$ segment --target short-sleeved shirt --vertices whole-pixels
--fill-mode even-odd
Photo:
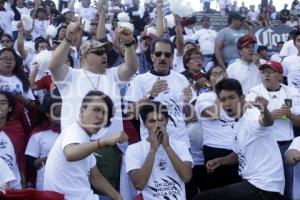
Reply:
[[[298,163],[294,168],[293,173],[294,171],[293,182],[293,199],[296,200],[300,200],[300,189],[299,191],[300,185],[300,163]],[[291,144],[288,150],[294,149],[299,151],[300,153],[300,137],[296,137]]]

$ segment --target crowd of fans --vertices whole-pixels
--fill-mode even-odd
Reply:
[[[104,0],[100,1],[80,0],[60,1],[58,6],[52,0],[0,0],[0,198],[10,198],[18,191],[27,191],[26,188],[36,188],[28,192],[40,192],[40,199],[96,200],[187,199],[249,199],[274,200],[285,199],[300,200],[300,38],[299,23],[300,3],[296,0],[292,1],[291,10],[286,3],[281,11],[277,11],[271,0],[262,2],[256,10],[254,5],[248,9],[243,2],[240,8],[237,1],[219,0],[220,13],[228,18],[228,25],[219,31],[212,29],[210,14],[216,12],[210,8],[211,0],[202,0],[204,14],[199,21],[189,5],[177,0],[146,0],[141,5],[139,0]],[[255,26],[271,26],[273,20],[280,20],[282,24],[292,28],[287,41],[278,41],[275,52],[262,45],[258,45],[253,30]],[[45,198],[43,192],[54,196]]]

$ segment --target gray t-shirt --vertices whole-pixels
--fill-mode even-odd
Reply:
[[[217,40],[223,41],[222,56],[225,63],[229,64],[231,60],[235,59],[240,57],[238,53],[238,51],[236,45],[239,38],[245,35],[245,30],[243,29],[238,29],[238,30],[230,28],[231,27],[226,27],[219,31],[218,35],[217,36]]]

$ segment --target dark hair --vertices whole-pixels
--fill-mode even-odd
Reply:
[[[223,79],[219,82],[216,84],[215,89],[218,98],[222,90],[231,91],[235,91],[238,96],[241,97],[243,94],[242,87],[239,81],[235,79],[228,78],[224,78],[226,79]]]
[[[6,96],[6,99],[7,97],[9,107],[11,107],[11,111],[9,111],[7,115],[7,120],[12,114],[13,113],[14,113],[15,106],[16,104],[16,100],[14,96],[11,92],[3,90],[0,90],[0,95],[2,95]]]
[[[282,45],[286,42],[282,41],[280,41],[277,43],[277,47],[278,45]]]
[[[60,31],[63,29],[67,29],[67,27],[65,26],[60,26],[57,31],[57,33],[55,37],[54,36],[54,40],[59,40],[59,37],[58,39]]]
[[[50,45],[49,43],[45,38],[41,37],[39,37],[34,40],[35,46],[35,51],[38,51],[39,44],[42,43],[47,43],[49,49]]]
[[[171,52],[173,55],[174,51],[174,46],[172,42],[168,39],[162,38],[157,38],[159,39],[154,39],[156,40],[152,41],[150,48],[150,52],[151,54],[155,52],[155,47],[156,43],[162,43],[169,44],[171,48]]]
[[[69,60],[70,64],[71,67],[74,68],[74,61],[73,57],[69,54],[68,53],[68,58],[67,59]]]
[[[13,43],[13,39],[9,34],[3,33],[1,36],[1,40],[4,36],[5,37],[9,38],[12,43]]]
[[[9,48],[4,48],[0,50],[0,56],[3,52],[7,51],[11,52],[13,55],[16,61],[16,64],[12,72],[22,83],[24,92],[28,92],[28,91],[30,88],[30,84],[28,78],[25,73],[23,69],[23,64],[22,60],[16,53],[13,49]]]
[[[191,56],[194,55],[199,55],[203,58],[202,54],[198,48],[194,48],[190,49],[184,53],[183,60],[183,64],[185,69],[187,69],[188,68],[187,63],[191,60]]]
[[[60,104],[62,103],[62,99],[57,97],[58,96],[53,97],[50,92],[49,92],[44,95],[43,103],[40,106],[40,111],[43,113],[49,113],[51,110],[51,106],[55,104]]]
[[[142,105],[139,110],[139,114],[144,124],[147,119],[147,115],[152,112],[154,112],[159,113],[164,115],[167,120],[169,119],[168,111],[167,106],[155,101],[150,101],[152,102],[148,102]]]
[[[261,46],[258,46],[257,51],[258,54],[259,52],[264,50],[268,51],[268,47],[263,45],[259,45]]]
[[[296,39],[300,34],[300,31],[298,31],[294,33],[294,39],[293,37],[294,43],[295,45]]]
[[[102,99],[105,103],[107,107],[107,121],[104,127],[107,127],[111,125],[111,119],[113,118],[114,114],[114,106],[113,102],[109,96],[104,93],[100,91],[89,91],[84,97],[82,101],[81,108],[86,108],[89,103],[93,102],[93,97],[97,96],[102,98]]]
[[[224,70],[225,73],[226,71],[226,69],[219,65],[214,65],[216,66],[211,67],[207,73],[206,75],[206,79],[209,81],[210,81],[210,77],[212,73],[215,68],[220,68]]]

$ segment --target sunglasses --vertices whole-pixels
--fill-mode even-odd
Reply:
[[[166,58],[170,58],[172,55],[172,53],[170,52],[161,52],[157,51],[159,52],[154,52],[154,55],[157,57],[161,57],[162,55],[163,53]]]
[[[103,49],[99,49],[101,50],[90,51],[89,53],[91,53],[95,54],[99,56],[102,56],[103,54],[107,54],[107,51]]]

